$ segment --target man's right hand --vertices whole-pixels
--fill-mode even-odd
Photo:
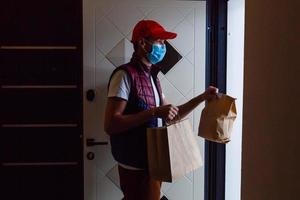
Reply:
[[[171,104],[167,104],[169,105],[159,106],[161,107],[156,107],[154,111],[155,112],[155,116],[163,119],[167,121],[170,121],[174,119],[177,115],[179,110],[178,107],[175,106]]]

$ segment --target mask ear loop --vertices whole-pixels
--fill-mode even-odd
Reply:
[[[145,47],[143,47],[143,50],[146,51],[144,52],[148,54],[152,52],[153,47],[153,43],[150,42],[150,41],[145,38],[142,40],[146,43],[150,44],[151,48],[150,51],[147,51]]]

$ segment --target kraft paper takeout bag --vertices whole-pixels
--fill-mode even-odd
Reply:
[[[147,140],[148,162],[148,167],[150,176],[155,179],[167,182],[171,182],[198,168],[202,165],[202,161],[197,141],[195,136],[192,131],[192,127],[188,119],[184,119],[186,120],[179,121],[173,124],[167,126],[155,128],[147,128]]]
[[[200,122],[198,131],[198,135],[208,140],[220,143],[226,143],[230,141],[233,124],[237,116],[235,101],[236,99],[227,95],[223,94],[218,94],[219,98],[209,101],[206,105],[201,114]]]

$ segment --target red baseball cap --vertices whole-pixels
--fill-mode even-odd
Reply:
[[[172,39],[176,37],[178,35],[175,33],[166,31],[158,22],[151,20],[140,20],[135,26],[133,30],[131,43],[132,42],[133,43],[141,39],[142,38],[150,37],[154,39]]]

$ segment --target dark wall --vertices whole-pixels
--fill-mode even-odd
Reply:
[[[300,183],[300,144],[300,131],[299,127],[300,123],[300,93],[299,82],[300,68],[299,57],[300,37],[299,24],[300,14],[299,9],[300,5],[299,1],[282,1],[276,0],[270,1],[252,0],[246,2],[245,53],[244,104],[243,135],[242,170],[242,200],[294,200],[299,199]]]

